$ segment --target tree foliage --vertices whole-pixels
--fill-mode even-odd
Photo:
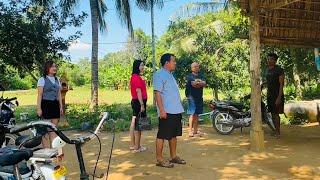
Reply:
[[[59,60],[65,57],[62,52],[67,51],[70,42],[80,37],[81,33],[77,32],[66,39],[58,36],[57,33],[70,26],[80,27],[86,16],[84,13],[80,15],[70,14],[64,18],[60,18],[60,9],[57,7],[52,7],[47,9],[41,6],[32,5],[28,0],[18,0],[16,1],[11,1],[7,3],[0,2],[0,63],[2,68],[9,66],[17,70],[22,75],[29,73],[36,80],[36,76],[32,73],[42,68],[42,66],[46,60]]]

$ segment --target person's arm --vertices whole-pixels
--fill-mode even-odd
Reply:
[[[161,93],[159,91],[155,90],[155,99],[160,113],[160,117],[161,119],[165,119],[167,118],[167,114],[165,110],[162,102]]]
[[[42,117],[42,113],[41,104],[43,92],[43,87],[42,86],[38,86],[38,90],[37,103],[37,115],[40,117]]]
[[[61,93],[61,89],[60,87],[58,94],[58,98],[60,106],[60,114],[63,115],[64,111],[63,107],[64,108],[63,106]]]
[[[165,111],[161,95],[161,92],[164,91],[164,83],[160,75],[156,73],[154,76],[153,80],[154,92],[155,99],[156,103],[157,106],[159,111],[160,119],[166,119],[167,117],[167,112]]]
[[[285,79],[285,75],[283,73],[280,77],[279,75],[279,84],[280,82],[279,93],[276,101],[276,105],[280,105],[282,96],[283,94],[284,83]]]
[[[143,101],[141,88],[137,88],[136,90],[138,98],[141,108],[141,112],[144,112],[145,111],[144,102]]]

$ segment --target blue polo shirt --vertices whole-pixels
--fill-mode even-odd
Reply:
[[[183,106],[182,106],[180,94],[178,85],[172,73],[167,70],[163,68],[159,69],[154,75],[153,80],[154,91],[156,91],[160,92],[164,109],[167,113],[172,114],[180,114],[184,112]],[[158,110],[158,115],[159,113],[159,108]]]

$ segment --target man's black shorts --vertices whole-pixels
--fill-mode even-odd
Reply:
[[[182,136],[182,124],[181,119],[182,121],[182,115],[180,114],[167,114],[167,119],[160,119],[159,117],[159,123],[157,137],[159,139],[171,140],[173,138],[178,136]]]

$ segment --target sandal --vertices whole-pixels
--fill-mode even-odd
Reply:
[[[130,146],[129,149],[131,150],[135,150],[134,146]]]
[[[179,164],[185,165],[186,163],[186,161],[177,156],[169,161],[172,163]]]
[[[200,131],[197,131],[196,135],[200,137],[202,137],[206,134]]]
[[[141,147],[137,149],[133,149],[132,152],[134,153],[143,152],[147,150],[147,148],[143,146],[139,146]]]
[[[169,168],[173,168],[174,166],[175,165],[167,160],[162,160],[164,161],[158,161],[156,164],[156,166],[160,167]]]
[[[193,133],[189,133],[189,136],[190,138],[195,136],[194,135]]]

